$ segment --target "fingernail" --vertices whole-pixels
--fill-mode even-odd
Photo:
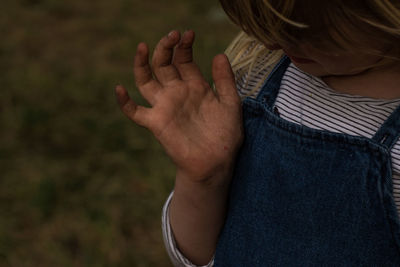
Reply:
[[[171,31],[168,35],[168,37],[172,37],[174,35],[175,31],[174,29],[173,31]]]

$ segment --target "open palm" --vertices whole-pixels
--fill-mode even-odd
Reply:
[[[122,110],[131,120],[151,130],[176,165],[179,171],[196,180],[205,179],[220,168],[225,168],[232,163],[243,136],[240,99],[236,90],[234,77],[229,63],[225,55],[219,55],[214,58],[212,70],[216,90],[215,92],[205,80],[196,64],[193,62],[192,47],[194,40],[194,31],[188,31],[181,37],[178,31],[174,31],[159,41],[154,53],[151,67],[148,60],[149,54],[147,45],[143,43],[139,44],[135,58],[134,67],[134,73],[136,84],[144,98],[149,102],[151,108],[140,106],[133,101],[121,85],[116,88],[117,99]]]

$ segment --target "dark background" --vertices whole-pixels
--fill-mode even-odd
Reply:
[[[193,29],[198,33],[194,56],[209,81],[211,61],[214,55],[222,52],[238,31],[227,19],[216,0],[102,0],[94,1],[72,0],[5,0],[0,3],[0,250],[0,266],[78,266],[170,266],[162,241],[160,219],[162,206],[173,186],[174,176],[173,166],[159,145],[148,131],[135,125],[125,118],[116,105],[114,90],[116,84],[123,83],[138,102],[144,104],[135,88],[131,69],[136,46],[141,41],[146,41],[152,49],[160,38],[174,28],[180,30]]]

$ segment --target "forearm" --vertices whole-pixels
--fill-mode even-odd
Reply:
[[[170,206],[170,222],[178,248],[182,254],[195,264],[200,265],[208,264],[215,252],[218,237],[225,220],[229,187],[229,183],[231,175],[231,171],[223,171],[216,177],[210,178],[215,180],[224,181],[217,183],[197,183],[189,182],[189,180],[178,173],[177,175],[173,197]]]

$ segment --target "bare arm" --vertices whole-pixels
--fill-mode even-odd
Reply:
[[[225,218],[228,190],[235,157],[243,137],[240,99],[236,91],[233,73],[225,55],[219,55],[214,58],[212,73],[217,92],[213,91],[192,59],[192,47],[194,40],[194,32],[188,31],[181,38],[179,33],[174,31],[160,41],[155,50],[151,67],[148,58],[149,52],[146,44],[139,44],[134,63],[134,73],[137,86],[152,108],[147,108],[136,105],[121,85],[116,88],[116,93],[119,104],[124,113],[135,122],[151,130],[176,165],[177,171],[174,196],[170,208],[170,221],[178,246],[184,255],[196,264],[205,264],[210,260],[215,250],[217,239]]]

